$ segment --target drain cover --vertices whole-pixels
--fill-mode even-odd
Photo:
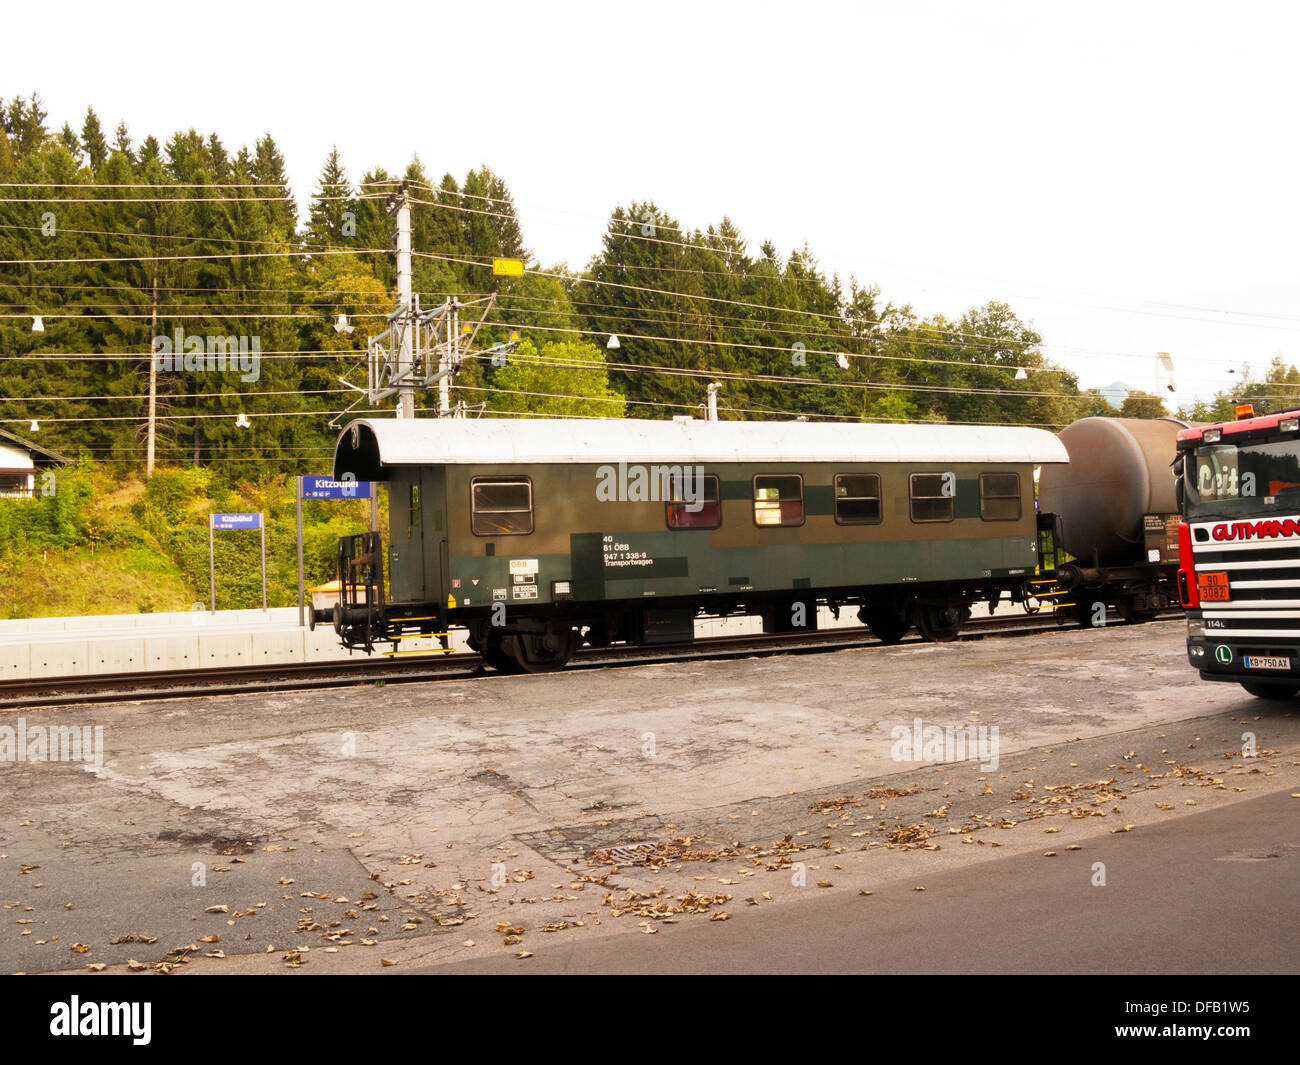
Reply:
[[[655,850],[655,845],[648,843],[637,843],[635,844],[623,844],[604,849],[604,853],[615,863],[625,865],[636,864],[642,861]]]

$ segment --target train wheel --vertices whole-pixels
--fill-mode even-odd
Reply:
[[[1282,700],[1293,698],[1300,689],[1290,685],[1276,685],[1247,681],[1241,681],[1241,685],[1246,692],[1258,698]]]
[[[916,615],[916,624],[921,633],[928,639],[935,642],[950,642],[956,639],[965,621],[969,615],[969,611],[957,606],[942,606],[924,605],[917,608]]]
[[[484,648],[480,652],[485,662],[497,672],[505,674],[514,674],[522,671],[513,653],[506,648],[505,639],[507,635],[495,629],[489,631],[487,635]]]
[[[1106,620],[1106,603],[1100,597],[1096,597],[1081,589],[1076,594],[1076,600],[1070,608],[1072,617],[1082,628],[1097,628],[1104,627]]]
[[[569,628],[557,633],[547,633],[544,637],[531,634],[509,634],[503,645],[512,655],[517,665],[516,671],[535,674],[558,671],[567,664],[578,642],[576,630]]]
[[[888,603],[876,603],[864,606],[858,612],[858,619],[868,626],[874,636],[886,644],[894,644],[902,640],[910,630],[912,626],[910,621],[904,613]]]
[[[1135,598],[1123,597],[1116,601],[1116,610],[1125,621],[1137,624],[1149,622],[1155,618],[1157,613],[1154,609],[1137,607]]]

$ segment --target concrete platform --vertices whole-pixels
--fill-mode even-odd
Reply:
[[[6,620],[0,622],[0,680],[244,666],[259,663],[292,663],[346,659],[358,653],[341,648],[331,627],[319,627],[314,631],[298,625],[297,607],[266,610],[201,611]],[[435,651],[441,646],[434,637],[403,641],[405,651]],[[468,652],[462,633],[452,646]]]

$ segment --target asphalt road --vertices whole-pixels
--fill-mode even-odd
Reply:
[[[445,683],[203,698],[0,713],[0,726],[103,728],[98,763],[0,758],[0,972],[158,972],[372,973],[501,971],[1294,972],[1300,720],[1297,704],[1255,700],[1234,686],[1203,684],[1185,664],[1183,626],[1170,623],[957,644],[867,647],[825,654],[649,665],[546,676],[468,678]],[[978,749],[947,751],[943,734],[978,730]],[[1096,861],[1106,862],[1107,887],[1091,885]]]
[[[1300,944],[1300,800],[1281,791],[1146,830],[1140,844],[1108,832],[1048,861],[1038,851],[927,877],[921,897],[910,880],[898,880],[866,896],[808,891],[806,900],[757,911],[744,920],[664,926],[656,935],[627,934],[590,941],[556,943],[526,961],[500,956],[418,970],[427,973],[768,974],[1071,973],[1080,974],[1295,973]],[[1093,885],[1095,862],[1107,863],[1106,886]]]

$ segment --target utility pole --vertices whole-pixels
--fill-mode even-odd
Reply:
[[[415,390],[410,375],[412,369],[414,345],[413,340],[414,313],[413,306],[411,251],[411,205],[407,183],[404,179],[398,190],[390,199],[388,213],[396,219],[395,243],[397,276],[396,313],[397,338],[395,368],[398,378],[404,381],[398,392],[396,418],[415,418]]]
[[[446,306],[446,316],[445,321],[447,333],[445,342],[438,345],[439,353],[438,371],[439,375],[439,402],[438,413],[439,417],[449,417],[453,414],[450,403],[451,374],[459,367],[459,311],[461,304],[457,298],[451,297]]]
[[[394,249],[396,253],[397,291],[394,310],[387,316],[387,329],[368,339],[366,355],[367,383],[365,389],[341,376],[338,381],[362,396],[342,412],[340,417],[364,401],[373,406],[397,395],[396,417],[406,419],[416,418],[415,391],[437,383],[439,391],[438,416],[463,417],[464,403],[451,407],[451,382],[468,356],[491,358],[495,366],[515,351],[521,336],[513,330],[507,340],[477,351],[472,345],[495,303],[495,293],[461,302],[457,297],[448,297],[441,306],[425,311],[413,291],[412,276],[411,202],[406,181],[388,200],[388,216],[395,219]],[[461,327],[460,310],[472,308],[477,318]],[[523,262],[515,260],[493,261],[517,265],[517,271],[507,276],[522,276]],[[337,417],[329,425],[338,425]]]
[[[147,428],[146,479],[151,478],[155,467],[156,439],[157,360],[157,353],[154,346],[157,338],[157,314],[158,310],[157,287],[157,269],[155,264],[152,280],[152,289],[150,329],[149,382],[148,389]]]

